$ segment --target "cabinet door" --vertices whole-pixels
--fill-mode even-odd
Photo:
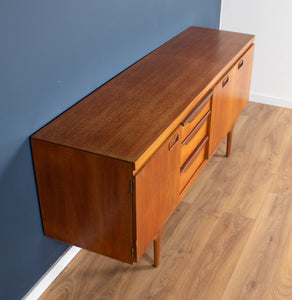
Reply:
[[[236,80],[235,68],[232,68],[215,87],[212,100],[211,117],[210,135],[209,148],[209,157],[214,153],[224,138],[227,134],[232,128],[234,123],[234,102],[233,95],[235,87]]]
[[[212,106],[209,149],[209,156],[214,153],[224,138],[232,129],[240,113],[248,102],[252,68],[254,45],[252,45],[247,51],[237,62],[215,87],[212,100]]]
[[[235,122],[240,113],[244,108],[248,101],[249,97],[251,78],[253,60],[254,52],[254,44],[249,49],[239,60],[235,66],[236,73],[235,84],[236,87],[234,91],[234,120]]]
[[[136,259],[139,260],[149,245],[160,231],[178,204],[180,167],[181,131],[180,126],[164,143],[150,159],[142,169],[135,177],[135,192],[136,224]]]

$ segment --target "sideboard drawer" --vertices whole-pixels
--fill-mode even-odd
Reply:
[[[195,173],[196,171],[204,161],[206,158],[206,152],[207,146],[208,136],[205,136],[201,142],[194,151],[189,157],[186,161],[181,167],[180,172],[180,192],[181,192],[190,180]]]
[[[184,140],[190,133],[194,128],[200,121],[206,113],[210,110],[211,106],[210,100],[213,94],[213,90],[211,90],[198,104],[194,109],[185,119],[181,124],[182,124],[182,140]]]
[[[186,162],[188,158],[197,147],[204,137],[208,135],[208,123],[209,117],[211,113],[209,110],[190,133],[182,142],[181,155],[181,165],[182,165]]]

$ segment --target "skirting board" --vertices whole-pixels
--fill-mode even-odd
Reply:
[[[23,300],[34,300],[39,299],[39,298],[50,285],[65,268],[77,254],[80,250],[81,248],[74,246],[70,246],[58,259],[49,269],[39,280],[22,299]]]
[[[292,108],[292,99],[282,98],[277,97],[275,96],[271,96],[251,91],[250,94],[250,99],[248,99],[252,102],[255,102],[265,104],[282,107],[287,108]]]

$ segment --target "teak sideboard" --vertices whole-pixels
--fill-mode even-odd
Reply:
[[[31,136],[31,145],[40,206],[44,231],[47,236],[129,263],[137,262],[141,257],[151,242],[154,241],[154,265],[159,266],[161,236],[165,224],[191,185],[207,163],[227,134],[227,147],[226,156],[230,155],[233,125],[248,101],[254,49],[254,36],[250,35],[204,28],[190,27],[103,85]]]

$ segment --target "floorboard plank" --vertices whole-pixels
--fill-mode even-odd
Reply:
[[[220,218],[217,225],[197,260],[191,260],[188,272],[184,272],[180,280],[181,284],[181,287],[176,297],[180,296],[184,299],[211,299],[220,299],[220,295],[222,295],[229,280],[235,266],[241,254],[241,250],[247,241],[255,221],[244,217],[228,213],[224,213]],[[210,282],[212,285],[212,289],[210,289]]]
[[[260,213],[256,221],[255,227],[246,246],[243,250],[242,254],[222,298],[227,300],[232,299],[266,299],[267,288],[270,284],[288,235],[289,226],[291,222],[291,206],[292,202],[288,199],[284,199],[275,194],[269,194],[265,200]]]
[[[231,300],[246,299],[250,300],[283,299],[291,299],[292,277],[292,183],[292,110],[254,103],[249,103],[241,114],[235,127],[231,156],[225,159],[226,141],[223,142],[166,224],[162,239],[161,264],[159,268],[153,268],[153,245],[151,244],[137,264],[129,265],[82,249],[39,299],[43,300],[91,299],[134,299],[171,299],[218,299]]]
[[[290,229],[287,241],[284,248],[278,268],[274,276],[268,295],[268,300],[292,299],[292,231]]]

